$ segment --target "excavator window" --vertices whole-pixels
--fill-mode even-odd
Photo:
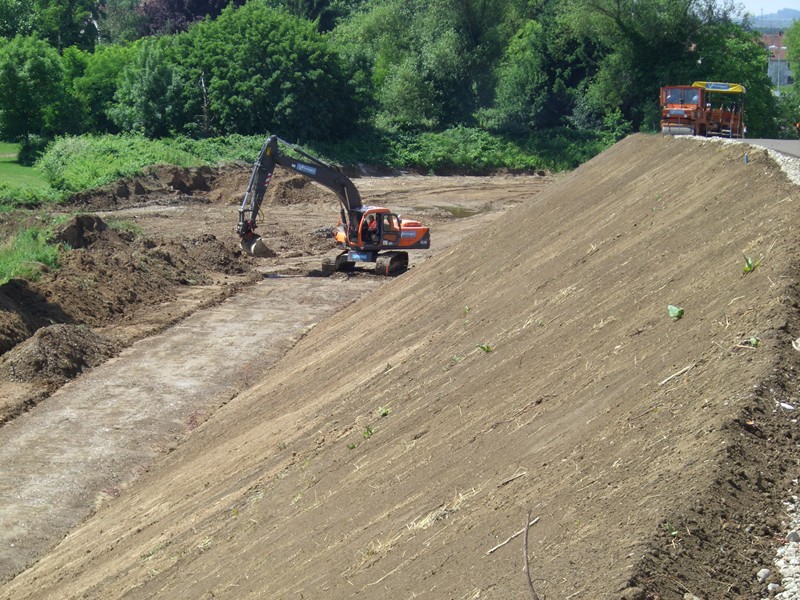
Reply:
[[[383,229],[384,233],[388,232],[392,232],[399,231],[400,227],[398,217],[393,214],[383,214]]]

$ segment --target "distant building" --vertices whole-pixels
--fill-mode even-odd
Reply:
[[[785,43],[783,31],[777,34],[766,34],[762,36],[762,41],[771,54],[769,59],[768,74],[774,86],[779,93],[781,87],[791,84],[794,81],[790,64],[787,59],[787,49]]]

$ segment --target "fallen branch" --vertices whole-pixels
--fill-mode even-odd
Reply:
[[[540,517],[536,517],[536,518],[529,522],[526,527],[513,534],[507,539],[486,552],[486,556],[491,554],[511,541],[526,531],[528,527],[535,524],[539,521]]]
[[[532,523],[530,521],[530,510],[528,510],[526,521],[526,526],[524,529],[524,569],[531,594],[532,600],[540,600],[534,588],[530,572],[528,548],[528,536],[529,528]]]
[[[659,386],[661,386],[673,379],[682,375],[687,372],[695,366],[696,366],[696,363],[688,366],[671,375],[659,383]]]
[[[501,487],[519,478],[527,475],[527,471],[520,472],[519,469],[515,474],[508,478],[500,482],[497,487]]]

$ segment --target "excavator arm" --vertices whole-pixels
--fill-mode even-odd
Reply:
[[[352,210],[360,209],[362,205],[360,194],[350,179],[334,167],[306,153],[301,149],[286,142],[273,135],[267,138],[255,163],[239,212],[237,231],[241,239],[241,245],[249,254],[262,255],[267,249],[256,232],[257,220],[266,191],[277,165],[304,176],[332,190],[337,196],[341,205],[341,218],[346,227],[350,227],[350,215]],[[300,160],[281,152],[280,144],[288,147],[307,160]]]

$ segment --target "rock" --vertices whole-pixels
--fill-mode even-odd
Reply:
[[[767,587],[768,592],[772,594],[776,593],[780,591],[781,591],[781,587],[779,584],[775,583],[769,583]]]
[[[800,532],[799,534],[796,530],[791,532],[787,535],[787,540],[790,542],[800,542]]]
[[[631,587],[624,590],[620,596],[620,600],[645,600],[646,596],[645,592],[642,588],[636,587]]]
[[[758,572],[756,576],[759,583],[764,583],[769,576],[770,576],[771,572],[769,569],[764,568],[759,571]]]

